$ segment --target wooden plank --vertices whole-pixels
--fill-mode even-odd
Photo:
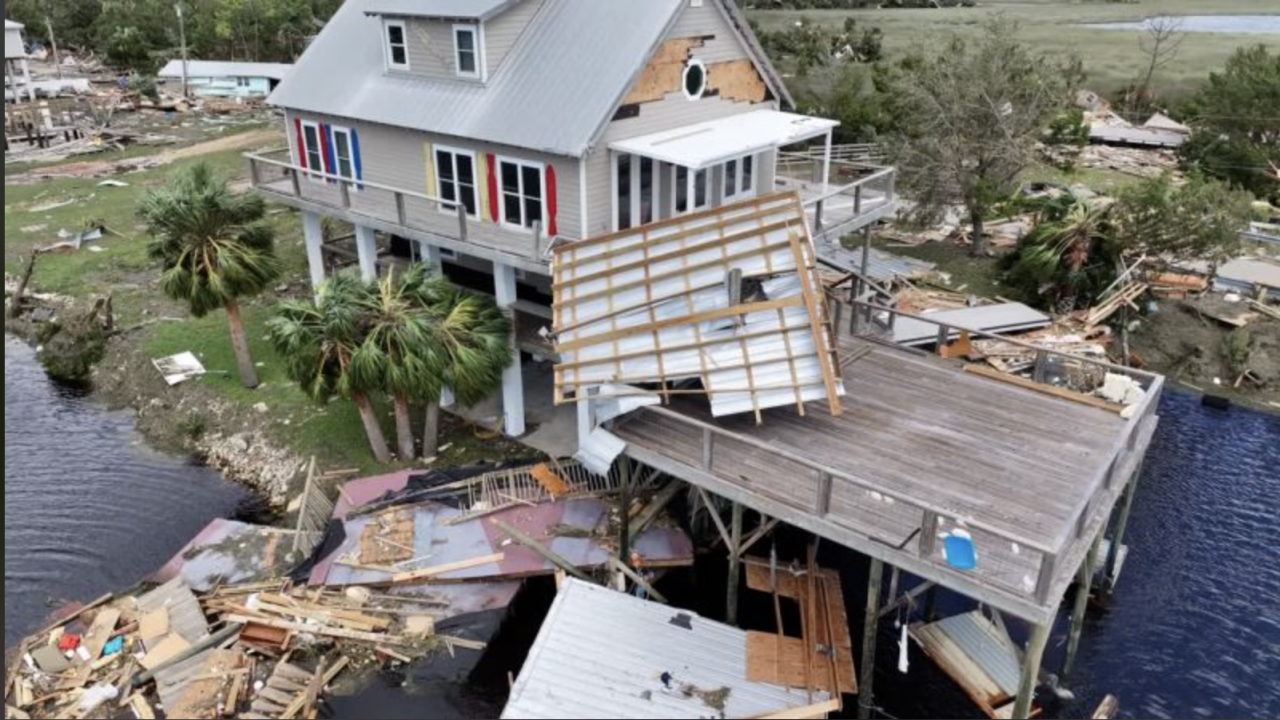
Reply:
[[[1119,414],[1125,410],[1126,406],[1113,403],[1101,398],[1054,386],[1039,383],[1020,377],[1003,373],[986,366],[970,364],[965,366],[966,372],[1013,385],[1039,393]]]
[[[224,621],[243,625],[254,623],[291,631],[298,633],[302,633],[375,644],[385,644],[397,646],[412,646],[417,641],[410,639],[384,634],[353,631],[336,628],[299,623],[276,619],[257,618],[240,615],[232,614],[224,617]]]
[[[501,564],[506,558],[505,553],[497,553],[492,555],[476,558],[410,572],[396,574],[392,577],[391,584],[406,584],[434,578],[451,573],[491,565]]]
[[[121,612],[113,608],[104,608],[99,610],[90,628],[84,636],[82,642],[82,646],[89,656],[89,663],[94,663],[101,657],[103,649],[110,640],[121,617]]]
[[[592,582],[588,576],[574,565],[553,551],[547,546],[528,536],[504,522],[495,520],[493,524],[513,541],[532,550],[573,577],[586,582]]]
[[[792,709],[769,715],[757,716],[752,720],[819,720],[832,714],[840,712],[843,708],[842,702],[838,700],[832,700],[825,703],[821,703],[801,708]]]

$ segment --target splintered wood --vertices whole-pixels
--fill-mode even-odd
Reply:
[[[760,422],[766,409],[794,405],[803,416],[807,402],[825,401],[833,415],[842,414],[840,364],[829,311],[816,268],[817,262],[803,207],[795,193],[780,193],[557,247],[553,264],[556,351],[563,360],[556,367],[555,399],[558,404],[584,401],[596,388],[613,398],[706,395],[716,417],[753,412]]]
[[[365,529],[361,539],[360,563],[364,565],[373,566],[393,565],[413,559],[415,555],[413,543],[415,539],[414,513],[409,510],[399,510],[377,516]]]

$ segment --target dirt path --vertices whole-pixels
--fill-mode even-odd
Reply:
[[[277,130],[263,129],[228,136],[147,156],[116,161],[102,160],[70,163],[34,171],[21,175],[5,178],[6,184],[27,184],[62,178],[104,178],[135,171],[165,166],[178,161],[228,151],[265,146],[280,141],[280,134]]]

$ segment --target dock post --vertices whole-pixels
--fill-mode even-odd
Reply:
[[[868,581],[867,602],[864,620],[861,674],[859,685],[858,716],[859,720],[869,720],[874,706],[873,697],[874,667],[878,636],[880,600],[884,571],[884,564],[882,560],[872,558]]]
[[[1124,492],[1124,496],[1106,561],[1104,577],[1104,587],[1109,592],[1114,589],[1122,550],[1129,521],[1135,500],[1138,485],[1145,465],[1140,461],[1134,474]]]
[[[937,599],[938,589],[936,584],[927,590],[925,595],[924,616],[926,622],[930,623],[934,622],[938,619],[937,610]]]
[[[1093,580],[1105,532],[1100,531],[1082,565],[1079,572],[1077,592],[1070,623],[1069,638],[1063,667],[1061,675],[1064,680],[1071,675],[1078,654],[1084,622],[1093,585]]]
[[[745,507],[741,503],[733,502],[732,521],[729,554],[729,570],[726,620],[729,625],[736,626],[738,620],[741,577],[741,548],[743,539]]]
[[[1019,690],[1012,716],[1014,720],[1029,720],[1036,693],[1041,666],[1052,628],[1053,622],[1035,626],[1026,652]]]
[[[624,455],[619,461],[619,483],[620,487],[619,500],[620,533],[619,542],[618,560],[623,566],[631,567],[631,545],[630,541],[631,527],[630,516],[632,500],[632,460]]]

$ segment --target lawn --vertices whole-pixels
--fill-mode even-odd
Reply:
[[[1064,2],[1057,0],[980,0],[979,7],[923,10],[880,9],[873,10],[751,11],[751,19],[773,30],[800,20],[838,25],[851,15],[862,24],[884,30],[887,49],[892,56],[917,47],[934,48],[956,34],[972,35],[991,17],[1001,13],[1018,21],[1022,39],[1039,50],[1051,52],[1075,52],[1084,60],[1091,88],[1107,94],[1121,88],[1138,76],[1145,59],[1139,46],[1140,32],[1105,30],[1083,27],[1088,23],[1129,21],[1157,15],[1275,14],[1280,8],[1270,0],[1137,0],[1133,2]],[[1265,43],[1280,50],[1280,35],[1187,33],[1177,60],[1157,75],[1157,89],[1167,97],[1183,95],[1193,90],[1211,71],[1221,68],[1238,46]],[[793,85],[806,85],[820,92],[831,77],[831,73],[816,73],[806,81],[790,80]]]

